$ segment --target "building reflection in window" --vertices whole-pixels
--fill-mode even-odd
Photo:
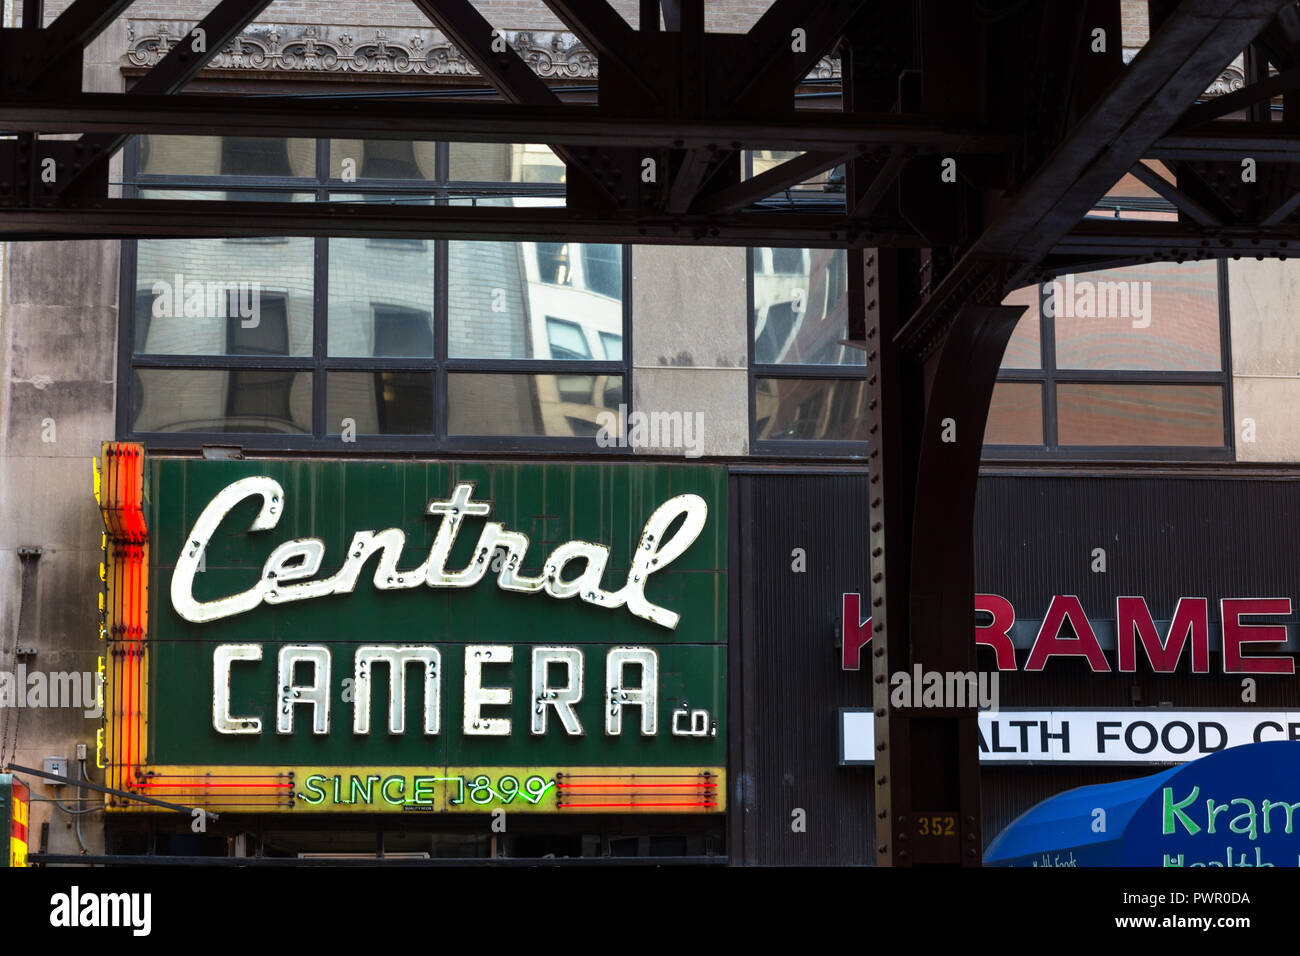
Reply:
[[[841,345],[848,332],[847,295],[847,254],[842,250],[755,248],[752,261],[754,361],[760,365],[863,365],[864,357],[862,351]]]
[[[866,441],[868,423],[866,414],[867,384],[863,379],[799,379],[755,378],[755,436],[757,440],[795,440]]]

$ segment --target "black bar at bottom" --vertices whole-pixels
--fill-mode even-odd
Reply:
[[[125,855],[92,855],[35,853],[28,856],[29,862],[42,865],[169,866],[279,866],[302,867],[373,866],[384,867],[477,866],[537,867],[570,866],[642,866],[727,865],[728,856],[712,856],[544,858],[432,858],[428,859],[380,858],[211,857],[197,856]]]

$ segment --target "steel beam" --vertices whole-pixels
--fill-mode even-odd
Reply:
[[[691,208],[702,185],[717,169],[719,163],[730,154],[726,151],[719,153],[716,149],[699,148],[690,150],[681,151],[677,159],[677,166],[666,194],[665,211],[676,214],[684,213]]]
[[[468,0],[413,0],[416,6],[452,40],[481,73],[509,102],[533,108],[559,106],[561,102],[556,94],[506,42],[503,33],[493,28]],[[614,197],[609,185],[572,150],[552,139],[543,138],[565,163],[572,181],[581,180],[588,194],[612,205]]]
[[[1086,219],[1058,240],[1052,251],[1052,255],[1130,256],[1140,260],[1182,261],[1186,259],[1275,256],[1284,257],[1300,255],[1300,229],[1294,226],[1267,227],[1260,224],[1239,224],[1218,228],[1200,228],[1168,221],[1116,220],[1108,219]]]
[[[1177,125],[1176,131],[1185,132],[1222,117],[1229,113],[1265,102],[1276,96],[1300,89],[1300,68],[1291,68],[1237,90],[1197,103],[1188,109]]]
[[[1010,264],[992,301],[1024,282],[1037,263],[1050,253],[1060,239],[1084,218],[1089,209],[1167,133],[1187,107],[1290,0],[1182,0],[1105,96],[1077,123],[1049,159],[1033,174],[1002,217],[965,250],[964,255],[899,334],[910,348],[922,349],[955,319],[957,309],[989,278],[991,264]]]
[[[794,86],[804,79],[821,58],[832,49],[855,14],[865,6],[865,0],[775,0],[746,34],[754,44],[756,68],[749,75],[739,77],[735,85],[734,101],[743,103],[752,91],[764,88],[770,73],[781,70],[789,70],[787,77],[793,94]],[[794,30],[802,30],[802,49],[796,49]]]
[[[678,32],[681,28],[681,0],[660,0],[666,32]]]
[[[480,14],[468,0],[412,0],[415,6],[451,39],[473,64],[482,76],[510,102],[534,107],[557,105],[559,99],[548,86],[505,41],[504,32],[498,31]]]
[[[877,861],[894,865],[978,864],[981,856],[977,719],[975,708],[905,710],[892,699],[895,673],[975,674],[975,648],[968,638],[974,614],[973,518],[979,464],[990,399],[1003,353],[1024,308],[998,306],[1002,296],[1050,253],[1057,242],[1177,119],[1180,112],[1265,25],[1282,3],[1184,0],[1114,85],[1070,131],[993,226],[985,230],[906,325],[901,324],[915,269],[902,269],[894,251],[877,251],[876,309],[850,321],[867,329],[870,449],[869,458],[873,639],[873,708],[876,718]]]
[[[1019,140],[1014,134],[971,127],[941,126],[925,117],[890,113],[847,114],[816,110],[796,111],[788,117],[738,115],[721,119],[667,118],[609,111],[588,105],[559,103],[546,108],[476,102],[388,102],[367,98],[308,99],[194,94],[179,96],[137,96],[132,94],[86,93],[79,96],[0,103],[0,130],[26,130],[47,133],[139,133],[281,137],[343,136],[382,139],[451,139],[475,142],[550,142],[588,146],[635,145],[650,148],[686,148],[716,144],[730,147],[799,150],[833,150],[860,145],[910,145],[925,151],[1010,152]]]
[[[75,0],[45,29],[43,57],[45,61],[25,85],[31,88],[39,88],[43,77],[51,70],[78,54],[129,8],[134,0]]]
[[[601,65],[615,64],[641,87],[642,91],[655,100],[659,94],[641,75],[647,65],[638,56],[636,31],[604,0],[543,0],[547,7],[591,50],[595,52]]]
[[[905,165],[916,154],[914,149],[894,147],[890,149],[884,160],[871,169],[863,169],[870,177],[855,200],[849,215],[851,219],[865,219],[872,215],[889,190],[895,184]]]
[[[1300,162],[1300,135],[1278,123],[1253,123],[1226,120],[1207,123],[1200,126],[1161,137],[1143,153],[1146,158],[1165,160],[1217,160],[1235,162],[1249,156],[1260,162]]]
[[[850,309],[861,311],[867,365],[869,449],[868,458],[872,641],[872,703],[875,719],[876,863],[897,866],[936,865],[979,866],[982,852],[977,701],[922,709],[893,700],[899,673],[975,674],[975,647],[967,638],[974,619],[974,506],[983,435],[990,398],[1005,345],[1025,308],[967,305],[943,341],[921,362],[898,343],[897,331],[917,290],[917,267],[897,249],[850,253],[850,282],[863,290],[850,298]]]
[[[639,0],[639,31],[650,33],[660,31],[661,26],[661,10],[659,0]]]
[[[1294,192],[1261,220],[1260,226],[1266,229],[1280,226],[1283,222],[1295,213],[1300,207],[1300,192]]]
[[[320,236],[549,241],[560,235],[570,240],[592,242],[845,248],[852,246],[916,246],[920,241],[915,234],[898,231],[894,223],[879,231],[869,230],[870,223],[848,223],[842,213],[748,212],[726,216],[625,214],[597,215],[560,208],[379,205],[371,203],[304,203],[110,199],[79,205],[18,208],[0,206],[0,241],[89,239]]]
[[[1221,220],[1202,204],[1179,189],[1146,164],[1139,162],[1132,167],[1130,173],[1141,182],[1167,200],[1188,217],[1200,225],[1211,226],[1221,225]]]
[[[172,96],[197,75],[214,55],[227,45],[270,4],[271,0],[220,0],[216,7],[188,34],[181,39],[125,96],[130,98],[153,95]],[[59,176],[58,194],[66,195],[85,189],[95,190],[97,185],[106,185],[108,161],[126,142],[128,135],[117,131],[112,134],[82,136],[81,143],[88,157],[79,169],[71,169]],[[98,189],[96,195],[103,195],[107,189]]]
[[[824,54],[834,47],[845,27],[866,0],[775,0],[746,34],[751,50],[751,61],[756,67],[732,77],[716,70],[710,81],[723,85],[726,91],[723,101],[743,110],[756,108],[783,114],[793,109],[794,89]],[[676,210],[690,207],[705,180],[700,177],[700,158],[683,161],[684,177],[674,183],[668,209]],[[747,182],[734,175],[730,182],[720,182],[709,190],[714,204],[725,189],[727,203],[747,195]],[[767,196],[785,186],[779,182]],[[699,28],[703,30],[701,10]]]
[[[271,0],[220,0],[216,7],[188,34],[184,37],[143,77],[135,84],[127,95],[134,96],[175,94],[200,73],[209,60],[230,43],[270,4]],[[203,32],[203,50],[195,49],[198,30]]]
[[[837,152],[823,152],[805,153],[751,178],[699,197],[692,208],[699,213],[722,213],[736,211],[795,185],[844,162],[856,154],[857,149]]]

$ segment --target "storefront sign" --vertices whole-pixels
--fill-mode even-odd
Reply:
[[[215,531],[238,504],[251,497],[260,503],[249,532],[275,529],[285,506],[286,492],[273,477],[237,479],[213,497],[196,522],[172,573],[170,593],[174,609],[186,620],[200,623],[247,612],[263,603],[278,604],[352,592],[365,565],[377,553],[381,554],[372,581],[378,590],[474,587],[486,576],[491,558],[497,558],[499,588],[524,594],[544,591],[554,598],[580,597],[583,601],[610,609],[626,606],[631,613],[673,630],[679,615],[646,601],[644,590],[651,575],[664,569],[697,538],[709,513],[704,499],[694,494],[677,495],[658,507],[647,519],[621,589],[610,593],[601,587],[610,554],[608,546],[572,540],[555,547],[538,576],[519,573],[528,557],[529,537],[495,522],[486,522],[474,548],[474,558],[462,571],[447,571],[446,564],[465,518],[489,516],[491,504],[473,499],[474,483],[460,483],[446,500],[430,500],[423,513],[440,518],[428,558],[414,569],[398,570],[407,535],[400,527],[355,532],[340,570],[326,577],[307,581],[319,572],[326,550],[322,538],[298,538],[281,544],[268,556],[259,582],[243,592],[202,603],[193,598],[194,576]],[[581,574],[566,577],[566,569],[581,561]],[[671,536],[666,533],[678,519],[684,519]]]
[[[1272,741],[1300,741],[1300,711],[1209,711],[1134,708],[1125,710],[999,710],[996,714],[982,713],[978,717],[980,758],[983,764],[1015,764],[1044,762],[1085,764],[1180,763],[1241,745]],[[874,718],[871,709],[846,708],[841,711],[840,761],[841,765],[874,764]]]
[[[1193,764],[1170,776],[1139,809],[1126,829],[1123,849],[1124,865],[1178,867],[1247,867],[1300,865],[1300,824],[1294,815],[1300,806],[1300,744],[1293,743],[1244,749]]]
[[[384,461],[202,461],[171,459],[145,463],[151,489],[142,544],[110,544],[107,638],[111,644],[106,752],[113,786],[211,809],[310,812],[715,812],[725,805],[726,470],[707,466],[449,464]]]
[[[21,780],[8,774],[0,774],[0,832],[5,838],[4,865],[10,867],[27,867],[28,830],[30,795],[29,788]]]
[[[1021,815],[991,842],[985,858],[986,865],[1030,867],[1106,866],[1198,868],[1237,867],[1296,867],[1300,862],[1300,744],[1290,739],[1229,748],[1149,776],[1073,789],[1046,799]],[[1240,904],[1245,898],[1241,892],[1221,894]]]
[[[1295,661],[1288,653],[1300,652],[1295,626],[1275,621],[1292,613],[1291,598],[1226,598],[1218,602],[1218,621],[1212,629],[1207,598],[1180,597],[1169,621],[1156,621],[1145,597],[1123,596],[1116,598],[1114,619],[1104,621],[1089,618],[1077,596],[1060,594],[1051,598],[1042,621],[1018,622],[1012,604],[1000,595],[976,594],[974,600],[976,615],[975,642],[993,649],[999,671],[1018,671],[1016,649],[1029,650],[1022,669],[1028,672],[1044,671],[1054,659],[1083,659],[1094,673],[1111,672],[1112,665],[1105,652],[1111,651],[1116,672],[1136,672],[1140,665],[1156,673],[1172,673],[1185,668],[1196,674],[1210,674],[1210,651],[1218,650],[1222,674],[1295,674]],[[842,598],[841,631],[841,665],[843,670],[858,670],[872,634],[871,619],[861,620],[860,595],[846,592]]]

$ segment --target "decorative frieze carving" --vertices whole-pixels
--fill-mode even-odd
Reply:
[[[1239,56],[1225,68],[1206,90],[1204,95],[1208,97],[1217,97],[1241,89],[1246,85],[1243,56]],[[1140,48],[1124,48],[1123,53],[1124,64],[1130,63],[1137,54]],[[1270,69],[1270,73],[1277,72]]]
[[[253,25],[214,56],[207,69],[219,71],[303,72],[447,76],[478,76],[476,68],[455,45],[436,29],[367,29],[317,25],[300,26]],[[597,74],[597,57],[575,35],[560,31],[506,31],[506,41],[540,77],[560,79],[594,78]],[[129,21],[126,66],[149,69],[186,37],[195,24],[187,21]],[[839,58],[823,57],[809,76],[823,79],[839,76]]]

